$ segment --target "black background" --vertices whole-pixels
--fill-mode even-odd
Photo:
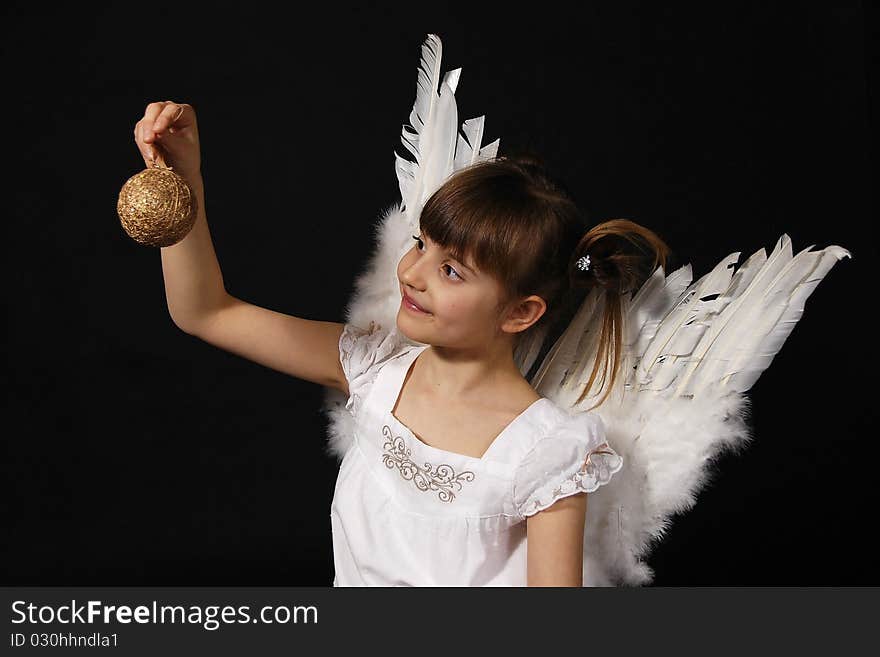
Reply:
[[[226,353],[179,331],[167,314],[159,251],[135,244],[122,231],[115,207],[121,184],[144,167],[132,134],[149,101],[192,103],[198,115],[208,220],[229,293],[252,303],[306,318],[341,321],[354,279],[367,261],[374,221],[399,195],[392,151],[408,157],[399,137],[414,102],[420,46],[429,32],[443,39],[443,71],[463,67],[457,94],[459,120],[486,115],[485,144],[501,136],[501,153],[523,147],[540,152],[595,221],[623,216],[655,229],[674,249],[673,267],[692,262],[697,279],[731,251],[771,250],[782,232],[792,237],[794,251],[837,243],[854,254],[834,267],[807,302],[804,317],[750,395],[756,440],[743,455],[723,457],[695,509],[680,517],[650,559],[658,585],[834,585],[879,583],[866,518],[876,516],[876,345],[871,310],[876,262],[869,169],[870,110],[875,81],[868,69],[866,8],[856,2],[686,4],[615,2],[516,5],[412,3],[371,7],[326,3],[295,9],[277,4],[83,4],[60,10],[22,3],[5,5],[3,51],[7,194],[14,199],[6,215],[7,399],[4,469],[2,582],[17,585],[329,585],[333,578],[329,507],[338,464],[325,451],[324,389]]]

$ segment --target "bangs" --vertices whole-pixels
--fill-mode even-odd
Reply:
[[[534,254],[528,247],[540,238],[540,227],[544,222],[540,220],[541,209],[534,196],[523,190],[522,183],[507,175],[485,175],[489,173],[500,173],[484,166],[476,165],[455,175],[429,198],[421,213],[420,228],[429,238],[450,253],[452,257],[484,274],[494,276],[507,288],[516,279],[515,270],[527,264]]]

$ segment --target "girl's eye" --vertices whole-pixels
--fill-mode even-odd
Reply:
[[[453,276],[449,276],[454,280],[463,280],[455,270],[449,265],[443,265],[444,267],[448,267]],[[423,241],[420,236],[412,235],[413,239],[417,241],[417,249],[421,250],[423,243]]]
[[[454,274],[455,278],[452,280],[460,280],[460,277],[454,269],[449,265],[444,265],[444,267],[448,267],[450,271]]]

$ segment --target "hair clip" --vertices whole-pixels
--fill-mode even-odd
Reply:
[[[575,263],[579,270],[585,271],[589,270],[591,260],[589,255],[585,255],[578,259]]]

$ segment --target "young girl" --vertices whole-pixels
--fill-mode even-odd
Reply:
[[[562,327],[584,294],[597,285],[606,291],[598,353],[587,390],[600,372],[607,395],[618,374],[621,333],[620,296],[638,287],[665,260],[669,249],[654,232],[627,220],[613,220],[587,228],[567,191],[532,158],[497,158],[461,169],[428,199],[420,214],[420,232],[396,267],[401,299],[395,325],[361,327],[346,323],[306,320],[254,306],[226,293],[207,225],[195,111],[190,105],[168,101],[149,104],[135,129],[135,140],[148,166],[160,148],[165,161],[188,180],[197,195],[199,214],[193,230],[182,242],[161,250],[169,312],[177,326],[191,335],[277,370],[344,392],[354,423],[354,435],[341,464],[331,507],[336,586],[583,586],[584,531],[588,494],[607,482],[624,464],[608,441],[601,418],[591,411],[572,414],[535,392],[514,362],[514,348],[527,332]]]

